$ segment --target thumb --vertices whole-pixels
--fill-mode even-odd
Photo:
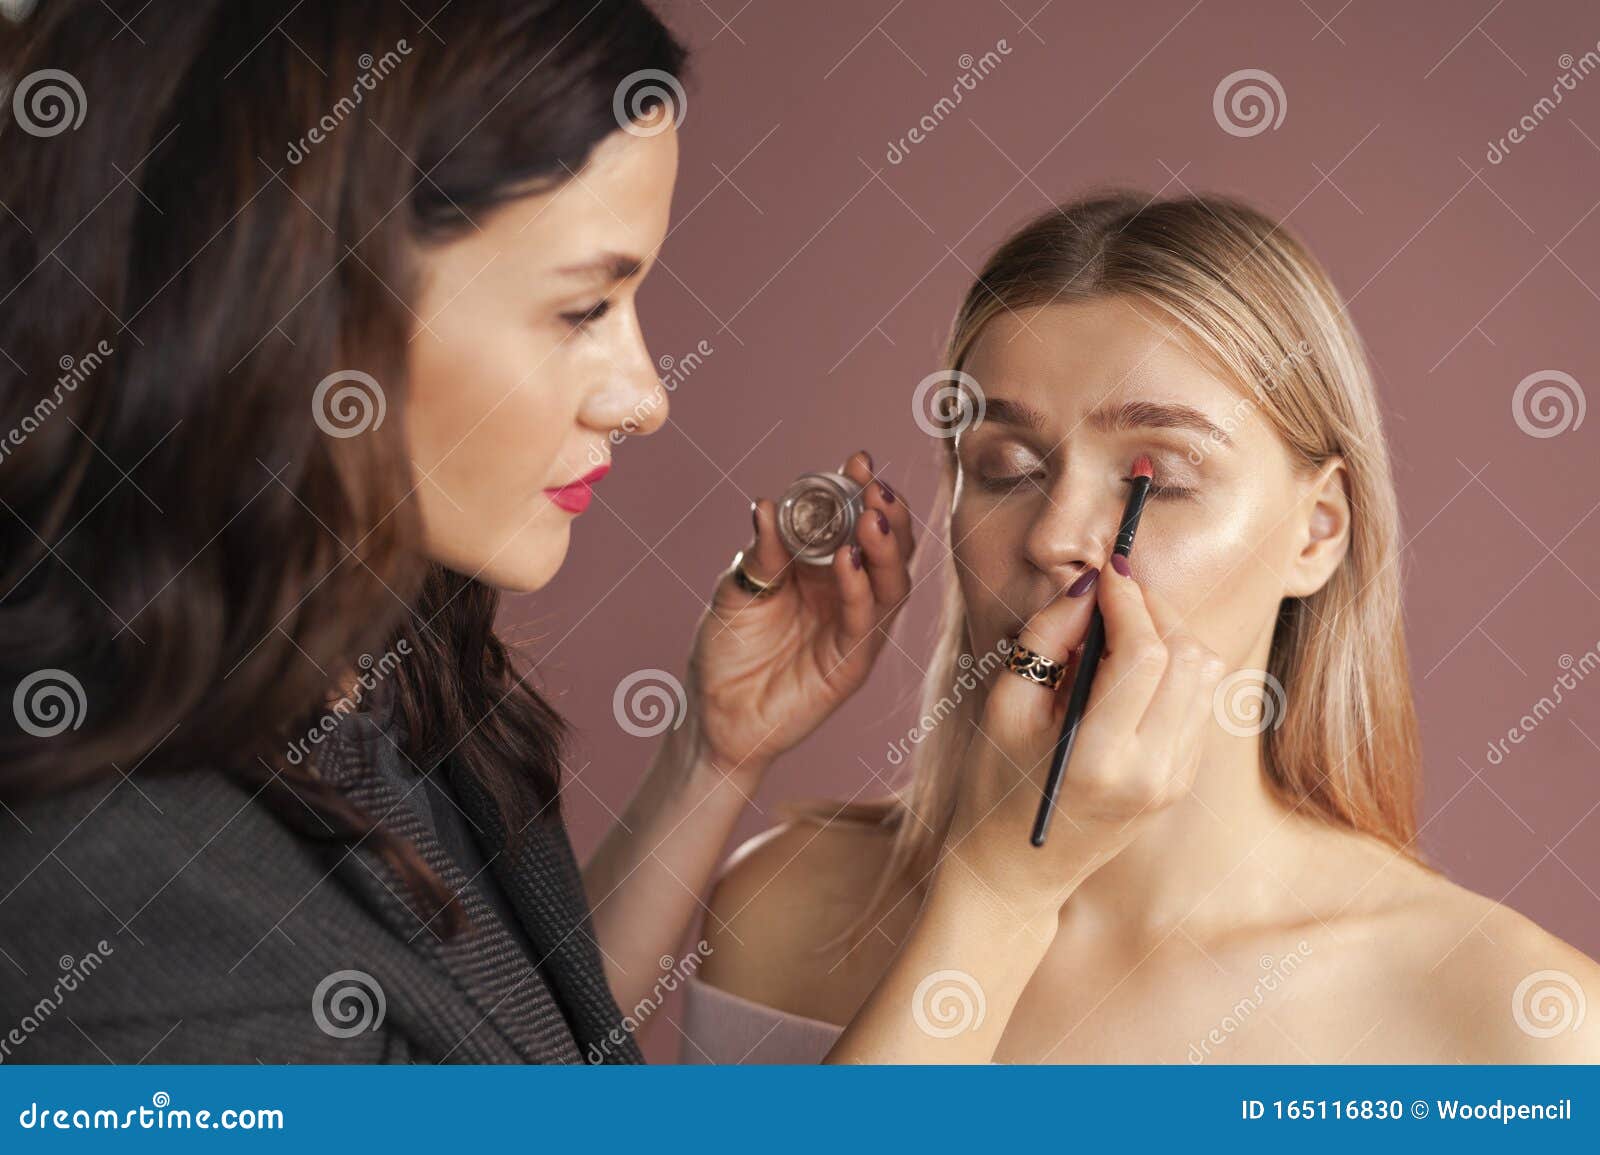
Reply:
[[[1028,620],[1015,642],[1021,650],[1013,654],[1010,665],[1025,663],[1034,672],[1045,673],[1053,662],[1061,667],[1060,681],[1054,690],[1012,670],[991,691],[988,707],[1000,732],[994,737],[1025,743],[1041,733],[1049,733],[1057,712],[1057,700],[1066,701],[1075,664],[1070,660],[1086,635],[1096,599],[1090,595],[1098,581],[1099,569],[1090,568]],[[1029,662],[1029,654],[1039,657]]]

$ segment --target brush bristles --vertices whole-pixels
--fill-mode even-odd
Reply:
[[[1131,476],[1135,478],[1153,478],[1153,466],[1148,456],[1140,455],[1132,465]]]

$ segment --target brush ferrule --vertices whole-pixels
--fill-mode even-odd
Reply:
[[[1146,476],[1133,478],[1129,499],[1126,505],[1112,551],[1126,556],[1130,553],[1140,518],[1151,484],[1151,478]]]

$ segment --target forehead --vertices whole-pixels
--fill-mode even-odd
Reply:
[[[496,245],[542,254],[540,264],[562,265],[603,250],[649,255],[660,245],[667,231],[678,160],[677,130],[670,127],[652,135],[638,135],[616,130],[599,143],[584,166],[566,175],[565,181],[552,190],[512,201],[485,226],[485,232]]]
[[[1242,389],[1220,370],[1197,357],[1175,318],[1149,303],[1118,296],[1043,305],[1000,313],[983,328],[964,365],[987,395],[1014,398],[1058,416],[1073,420],[1107,403],[1144,399],[1177,401],[1212,414],[1232,409]]]

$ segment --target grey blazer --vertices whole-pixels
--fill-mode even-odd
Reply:
[[[258,801],[258,793],[213,774],[127,776],[0,814],[0,1062],[58,1063],[641,1062],[605,979],[575,858],[562,825],[536,820],[512,853],[486,794],[458,773],[451,778],[462,809],[487,836],[482,850],[535,948],[538,966],[463,875],[419,815],[345,737],[321,755],[322,772],[394,831],[415,841],[428,863],[464,901],[473,931],[449,942],[400,901],[401,885],[375,854],[317,844],[293,832]]]

